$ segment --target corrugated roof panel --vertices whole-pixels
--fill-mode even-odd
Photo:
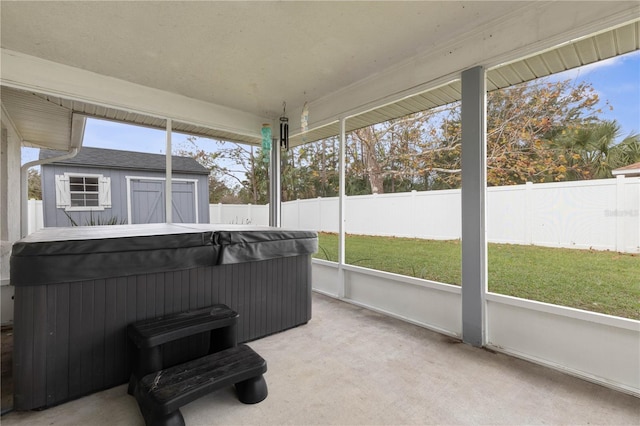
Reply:
[[[179,123],[175,126],[177,131],[188,133],[195,130],[196,129],[195,126],[189,124]]]
[[[369,125],[368,121],[365,118],[365,116],[356,116],[348,119],[348,123],[349,125],[355,127],[353,128],[358,128],[363,127]]]
[[[500,72],[501,74],[507,82],[507,85],[514,85],[519,83],[522,81],[520,76],[519,76],[511,65],[507,65],[500,68]],[[505,87],[507,86],[503,86],[501,87]]]
[[[403,107],[398,103],[394,104],[390,104],[380,109],[381,114],[388,120],[412,114],[414,111],[409,110]]]
[[[317,128],[311,130],[302,134],[298,134],[290,136],[290,146],[293,147],[306,143],[334,137],[339,134],[340,130],[340,124],[336,121],[324,126]],[[347,120],[348,125],[351,119]]]
[[[99,117],[102,117],[111,119],[113,118],[113,114],[108,114],[107,109],[101,106],[95,106],[93,109],[93,114]]]
[[[417,96],[409,98],[403,100],[402,102],[405,107],[413,111],[420,111],[428,109],[427,104],[423,102],[423,98],[420,96]]]
[[[386,121],[388,117],[384,115],[378,110],[373,110],[375,111],[370,111],[360,115],[359,118],[365,122],[365,126],[370,124],[374,124]],[[353,129],[358,128],[364,126],[355,127],[351,127],[350,123],[354,122],[351,121],[348,126],[349,129]]]
[[[581,40],[575,43],[575,47],[577,52],[580,59],[581,65],[596,62],[598,59],[598,53],[593,42],[592,38]]]
[[[640,22],[619,28],[615,31],[616,41],[617,46],[620,52],[625,53],[635,50],[640,48]]]
[[[359,117],[363,125],[355,126],[356,119],[347,121],[347,130],[351,131],[352,130],[365,126],[372,123],[378,123],[386,121],[388,118],[377,111],[371,111],[359,116]]]
[[[59,105],[67,109],[72,110],[73,110],[74,101],[61,99],[59,98],[49,97],[50,101],[55,102]]]
[[[411,108],[407,108],[409,107],[401,101],[400,102],[393,104],[389,105],[384,109],[390,111],[388,112],[393,112],[393,115],[397,117],[402,117],[417,112]]]
[[[527,68],[531,70],[536,77],[542,77],[551,74],[551,72],[544,60],[541,54],[530,58],[525,61]]]
[[[447,104],[455,101],[456,99],[455,95],[455,91],[447,91],[442,88],[438,88],[423,95],[428,98],[432,102],[435,107]]]
[[[549,74],[556,73],[566,70],[566,66],[561,57],[557,49],[552,51],[546,52],[540,55],[546,66],[549,72]]]
[[[536,76],[528,66],[527,64],[527,60],[523,60],[512,64],[511,67],[519,77],[520,82],[532,80],[536,78]]]
[[[456,92],[460,94],[462,89],[462,81],[459,79],[452,82],[447,86],[449,86],[455,90]]]
[[[566,45],[558,48],[557,50],[560,57],[565,66],[565,69],[570,69],[578,67],[582,65],[581,60],[574,44],[569,44],[571,45]]]
[[[91,104],[87,104],[79,102],[73,106],[76,111],[84,113],[88,115],[96,115],[96,111],[97,107],[95,105]]]
[[[504,85],[508,84],[507,80],[502,76],[499,69],[492,69],[487,71],[486,75],[487,81],[486,85],[489,92],[503,86]]]
[[[166,120],[160,119],[161,118],[150,117],[146,117],[145,123],[151,126],[155,126],[158,127],[165,126],[166,128]]]
[[[489,70],[487,74],[487,87],[490,91],[515,85],[541,77],[568,70],[617,55],[640,49],[640,20],[622,27],[568,44],[546,52]],[[395,106],[385,105],[376,110],[367,112],[348,120],[349,128],[358,128],[447,104],[460,100],[461,96],[461,82],[457,80],[450,84],[398,101]],[[318,133],[312,131],[307,134],[307,140],[312,140]],[[333,129],[338,132],[339,126],[331,126],[321,133],[326,134],[326,130]]]
[[[599,59],[605,59],[610,58],[617,55],[618,51],[615,40],[615,32],[608,32],[596,36],[594,39],[594,43],[597,51]]]
[[[71,135],[71,112],[55,103],[32,93],[8,88],[3,86],[1,89],[2,103],[20,135],[29,146],[42,147],[50,147],[54,149],[67,150]]]
[[[437,102],[435,102],[432,98],[423,93],[420,94],[414,97],[423,108],[419,110],[429,109],[434,107],[437,106]]]

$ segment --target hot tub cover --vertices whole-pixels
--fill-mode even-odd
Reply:
[[[37,285],[149,273],[190,269],[196,267],[248,262],[310,254],[317,251],[317,233],[313,231],[289,230],[278,228],[235,225],[184,224],[150,224],[57,228],[48,228],[34,233],[14,244],[11,257],[11,284],[16,285]]]

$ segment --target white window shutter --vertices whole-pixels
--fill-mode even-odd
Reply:
[[[110,177],[101,177],[99,180],[99,206],[107,208],[111,208],[111,200],[110,181]]]
[[[70,197],[69,180],[68,176],[62,175],[55,175],[56,197],[56,208],[63,208],[70,207]]]

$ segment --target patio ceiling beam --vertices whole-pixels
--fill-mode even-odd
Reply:
[[[499,22],[493,21],[480,28],[460,35],[417,55],[412,58],[318,99],[309,102],[309,131],[306,135],[306,140],[316,140],[315,133],[317,129],[328,126],[333,130],[333,135],[338,135],[338,127],[335,123],[340,116],[357,116],[390,105],[401,102],[412,97],[447,85],[458,78],[461,71],[479,63],[490,69],[532,56],[593,34],[626,24],[637,18],[637,5],[632,2],[591,2],[587,3],[563,2],[529,2],[518,9],[504,15]],[[301,129],[294,122],[290,132],[293,145],[303,143]],[[300,116],[302,109],[301,105],[292,108],[292,116]],[[570,21],[565,16],[572,16]],[[323,131],[319,136],[325,136]]]
[[[141,114],[160,119],[171,117],[174,121],[204,128],[214,129],[229,135],[238,135],[239,140],[259,140],[261,125],[267,118],[230,108],[114,78],[2,48],[0,57],[2,64],[2,72],[0,78],[0,85],[75,101],[88,103],[96,106]]]

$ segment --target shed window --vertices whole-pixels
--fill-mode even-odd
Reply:
[[[72,207],[90,207],[99,206],[99,194],[98,179],[97,177],[77,176],[73,176],[69,178],[70,190],[70,202]]]
[[[63,208],[66,210],[101,210],[111,207],[110,184],[110,178],[99,175],[86,175],[65,173],[64,175],[56,175],[56,202],[57,208]]]

